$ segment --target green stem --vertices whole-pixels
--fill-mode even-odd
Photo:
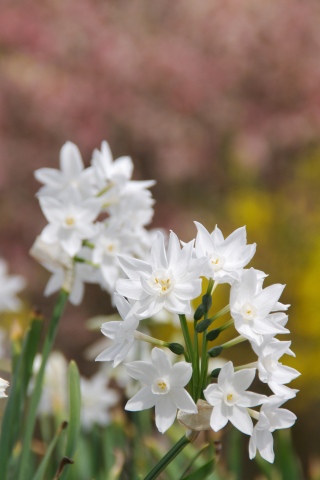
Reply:
[[[222,348],[224,349],[229,348],[233,346],[243,342],[247,340],[248,339],[240,335],[239,336],[221,345]]]
[[[193,370],[194,382],[193,386],[194,388],[194,392],[193,397],[195,402],[197,402],[198,398],[198,393],[200,386],[201,388],[201,383],[199,384],[200,373],[199,356],[198,334],[196,330],[196,321],[194,321],[194,360],[193,364],[194,372]]]
[[[234,370],[235,371],[239,371],[246,368],[257,368],[258,362],[256,361],[254,362],[249,363],[239,366],[235,367]]]
[[[72,258],[74,259],[74,261],[78,263],[84,263],[91,266],[95,268],[99,268],[99,265],[94,263],[91,261],[81,257],[77,256],[76,256]]]
[[[232,318],[224,324],[218,328],[220,332],[224,331],[225,330],[234,324],[234,320]]]
[[[183,334],[185,342],[188,355],[191,360],[193,357],[192,352],[193,354],[193,348],[189,331],[186,319],[186,316],[183,314],[179,314],[179,317]]]
[[[94,249],[95,247],[95,245],[91,242],[90,242],[87,240],[83,240],[82,245],[87,247],[91,249]]]
[[[153,480],[157,478],[160,474],[175,457],[189,444],[191,440],[190,440],[185,436],[183,436],[159,462],[145,478],[144,480]]]
[[[96,194],[97,197],[101,197],[102,196],[110,190],[114,185],[114,184],[110,182],[109,185],[108,185],[101,190],[101,191]]]
[[[179,314],[179,317],[184,338],[186,346],[187,352],[187,356],[190,360],[192,365],[193,375],[195,371],[195,365],[193,352],[193,348],[189,330],[188,327],[186,317],[184,314]],[[191,379],[190,385],[193,398],[194,398],[194,374]]]
[[[66,290],[61,290],[55,306],[42,351],[42,360],[40,368],[35,381],[35,386],[32,394],[28,411],[26,417],[26,423],[24,435],[22,442],[22,449],[19,468],[18,480],[26,480],[28,477],[28,460],[36,419],[37,408],[39,403],[42,391],[42,387],[45,371],[46,364],[54,342],[59,322],[67,302],[69,294]]]
[[[149,343],[153,345],[164,347],[168,346],[169,344],[169,343],[155,338],[138,331],[135,331],[134,333],[134,337],[135,339]]]
[[[199,387],[197,394],[197,401],[201,397],[203,390],[206,388],[208,372],[208,360],[207,351],[208,341],[206,337],[207,330],[203,331],[202,340],[201,363],[201,371]],[[206,293],[212,295],[216,288],[218,284],[217,282],[213,282],[213,278],[210,278],[208,286]],[[208,313],[207,311],[204,316],[204,319],[207,319]]]

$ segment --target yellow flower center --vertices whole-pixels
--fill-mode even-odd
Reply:
[[[163,381],[161,381],[157,383],[158,387],[162,390],[165,390],[167,387],[166,383]]]
[[[68,226],[71,226],[75,224],[75,220],[74,218],[70,216],[71,217],[67,217],[65,220],[65,224]]]
[[[161,292],[164,293],[170,288],[171,284],[171,280],[169,278],[165,279],[160,279],[156,277],[155,279],[155,283],[161,286]]]
[[[228,394],[227,395],[227,401],[230,402],[233,400],[233,395],[234,394],[230,393]]]

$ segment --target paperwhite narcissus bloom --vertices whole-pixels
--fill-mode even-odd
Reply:
[[[99,273],[96,269],[89,265],[84,263],[73,262],[72,258],[64,251],[59,242],[56,242],[50,245],[42,241],[38,236],[29,253],[37,260],[52,274],[45,288],[44,295],[48,296],[63,288],[69,292],[69,302],[75,305],[79,305],[83,299],[84,291],[84,283],[98,283],[99,279]],[[82,257],[86,258],[87,253],[85,248],[80,253]]]
[[[219,283],[231,283],[235,280],[239,279],[243,268],[247,265],[254,255],[256,250],[256,244],[246,245],[246,228],[242,227],[236,230],[225,239],[220,229],[216,226],[211,235],[201,223],[195,222],[198,232],[195,243],[195,253],[198,258],[206,258],[206,262],[203,270],[202,275],[208,278],[212,278]]]
[[[133,345],[134,341],[134,333],[139,324],[139,320],[131,312],[132,306],[125,298],[120,295],[116,294],[114,298],[115,299],[115,303],[120,315],[125,320],[119,321],[112,321],[104,323],[101,328],[101,332],[106,336],[112,340],[113,344],[96,357],[96,361],[113,361],[113,367],[115,367],[120,363],[121,363],[128,353]]]
[[[17,311],[21,306],[21,302],[15,295],[24,288],[25,284],[25,280],[21,276],[15,275],[8,275],[8,269],[7,264],[4,260],[0,258],[0,312],[10,310]]]
[[[81,248],[83,240],[89,239],[95,235],[96,231],[96,227],[93,223],[100,211],[100,200],[93,198],[82,200],[74,189],[69,189],[63,200],[51,197],[40,197],[39,201],[43,212],[49,223],[43,230],[41,234],[41,239],[48,244],[59,242],[68,255],[73,256],[77,254]]]
[[[60,170],[49,168],[43,168],[39,169],[34,172],[35,178],[44,185],[38,192],[38,196],[57,196],[66,189],[71,186],[79,191],[84,198],[90,196],[90,180],[91,172],[84,169],[84,165],[78,148],[73,142],[66,142],[61,149],[60,154]]]
[[[251,269],[244,271],[239,282],[234,282],[231,287],[230,294],[230,311],[235,323],[235,327],[239,333],[250,341],[258,345],[263,344],[263,335],[273,335],[290,332],[277,320],[277,315],[271,313],[277,308],[284,308],[288,307],[277,302],[284,288],[284,285],[276,284],[270,286],[262,290],[262,281],[260,277],[260,272],[256,272],[252,267]]]
[[[99,190],[109,187],[111,188],[115,186],[120,182],[125,182],[131,179],[133,171],[133,163],[131,158],[127,156],[124,156],[114,160],[109,145],[106,141],[103,141],[101,145],[101,150],[95,149],[93,153],[91,164],[94,172],[95,180],[97,186]]]
[[[122,226],[134,230],[140,227],[145,226],[151,222],[154,212],[153,208],[154,200],[149,190],[141,189],[129,193],[129,186],[123,190],[122,195],[118,202],[111,205],[107,209],[112,219],[112,222],[116,222],[117,225],[122,224]],[[128,182],[131,186],[135,182]]]
[[[286,409],[279,408],[284,402],[283,398],[275,396],[271,396],[262,406],[259,414],[259,418],[253,430],[249,443],[249,453],[250,459],[254,458],[256,454],[257,448],[263,458],[272,464],[274,460],[273,441],[273,437],[271,432],[275,431],[277,429],[289,428],[295,423],[296,417],[293,413]]]
[[[208,403],[214,407],[211,416],[210,423],[211,427],[214,431],[218,431],[222,428],[230,421],[237,429],[246,434],[251,435],[253,427],[252,420],[246,408],[262,404],[266,397],[252,392],[245,391],[251,384],[255,375],[255,368],[244,369],[234,373],[233,363],[229,361],[222,367],[218,377],[218,383],[209,385],[204,391],[204,395]]]
[[[67,409],[68,397],[68,392],[67,371],[68,367],[66,359],[62,353],[54,350],[50,355],[47,362],[45,370],[43,386],[40,400],[37,412],[38,415],[51,415],[59,413],[65,413]],[[40,354],[37,354],[33,365],[33,374],[36,375],[40,368],[42,358]],[[30,383],[29,388],[29,395],[33,390],[35,381],[33,377]]]
[[[197,413],[197,408],[193,400],[187,391],[183,388],[189,381],[192,375],[192,368],[190,364],[185,362],[180,362],[172,365],[168,357],[165,352],[158,348],[154,348],[151,353],[152,363],[141,361],[136,361],[125,365],[130,376],[140,381],[144,384],[143,388],[130,399],[126,404],[125,409],[131,411],[138,411],[154,407],[155,405],[155,415],[156,425],[159,431],[163,433],[173,424],[178,409],[188,413]]]
[[[146,318],[156,314],[164,308],[171,312],[181,314],[187,314],[191,312],[190,301],[198,296],[201,292],[201,281],[199,277],[203,262],[192,259],[192,243],[187,244],[181,249],[178,237],[171,231],[167,252],[165,248],[163,235],[159,232],[152,248],[149,262],[139,260],[125,256],[119,256],[119,262],[129,279],[118,279],[116,286],[117,292],[124,296],[138,302],[135,313],[139,318]]]
[[[9,382],[1,378],[0,379],[0,398],[4,398],[8,396],[6,395],[5,391],[8,386],[9,386]]]
[[[87,379],[81,376],[80,380],[81,396],[81,424],[84,430],[90,431],[95,424],[97,425],[104,426],[108,425],[111,421],[109,409],[115,405],[119,399],[119,395],[115,390],[111,389],[106,386],[106,376],[101,372],[99,372],[89,379]]]
[[[92,261],[99,267],[101,274],[101,286],[105,289],[112,295],[115,290],[115,286],[116,282],[122,273],[122,270],[119,264],[117,256],[120,254],[134,254],[134,246],[139,243],[139,239],[134,239],[134,233],[129,230],[125,230],[117,228],[113,225],[99,223],[98,228],[98,235],[91,240],[94,246],[92,252]]]
[[[103,205],[107,208],[111,216],[124,217],[129,221],[131,216],[125,207],[121,215],[121,206],[123,202],[123,197],[127,197],[129,201],[129,208],[130,212],[135,213],[141,210],[137,204],[136,198],[142,197],[149,202],[151,195],[146,189],[154,185],[155,181],[131,181],[133,170],[133,163],[131,158],[126,156],[113,160],[112,154],[109,146],[107,142],[103,140],[100,151],[96,148],[93,153],[92,165],[88,170],[92,171],[92,176],[94,180],[94,187],[96,192],[99,196]],[[109,211],[114,205],[117,211]],[[130,202],[134,204],[136,205],[131,207]],[[153,204],[152,198],[150,203]],[[120,207],[119,211],[117,207]]]
[[[289,383],[300,375],[298,371],[291,367],[283,365],[278,360],[285,354],[290,354],[294,353],[290,349],[291,341],[279,341],[276,339],[272,339],[274,340],[261,346],[255,346],[254,350],[258,357],[257,366],[260,380],[265,383],[276,384],[281,385]]]

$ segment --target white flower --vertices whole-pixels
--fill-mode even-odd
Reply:
[[[74,262],[72,258],[64,251],[59,242],[56,242],[50,245],[42,241],[38,236],[29,253],[44,266],[52,274],[45,288],[44,295],[49,296],[62,288],[69,292],[69,299],[72,304],[79,305],[83,299],[84,291],[84,283],[99,283],[99,271],[87,263]],[[79,253],[84,260],[88,257],[88,249],[83,248]]]
[[[8,271],[7,264],[4,260],[0,258],[0,312],[10,310],[17,311],[21,306],[21,302],[16,296],[17,293],[24,288],[25,284],[25,280],[21,276],[15,275],[8,275]]]
[[[115,296],[115,303],[121,317],[126,320],[120,321],[114,321],[106,322],[102,325],[101,330],[102,333],[113,341],[113,344],[97,356],[96,361],[113,361],[113,367],[115,367],[120,363],[121,363],[128,353],[133,345],[134,341],[134,333],[139,324],[139,320],[131,312],[132,306],[125,298],[117,294]]]
[[[38,192],[38,196],[54,196],[58,195],[66,189],[71,186],[76,189],[86,197],[90,195],[90,179],[91,173],[88,169],[84,170],[84,167],[80,152],[77,146],[71,142],[66,142],[61,149],[60,154],[60,170],[49,168],[43,168],[39,169],[34,172],[35,178],[44,185]]]
[[[95,424],[102,426],[105,426],[109,424],[111,420],[109,410],[112,407],[119,401],[119,395],[115,390],[111,389],[106,386],[106,376],[101,372],[99,372],[89,379],[87,379],[81,376],[80,380],[81,396],[81,424],[84,430],[90,431]]]
[[[143,388],[128,401],[125,407],[126,410],[137,411],[155,407],[155,415],[156,425],[159,431],[163,433],[173,424],[178,409],[188,413],[197,413],[197,408],[193,400],[187,391],[183,388],[190,380],[192,373],[192,368],[190,364],[185,362],[180,362],[172,365],[167,355],[160,348],[154,348],[151,353],[152,363],[141,361],[132,362],[126,365],[129,375],[140,381],[144,384]]]
[[[113,160],[112,154],[109,146],[107,142],[103,140],[100,151],[96,148],[93,153],[91,172],[93,176],[95,189],[102,203],[113,217],[126,218],[127,221],[132,222],[131,215],[136,215],[143,209],[148,208],[148,217],[150,212],[150,207],[153,203],[150,192],[144,190],[155,184],[155,181],[131,181],[133,170],[133,163],[131,158],[127,156]],[[153,213],[151,208],[151,218]],[[147,223],[139,223],[141,225]]]
[[[247,265],[254,255],[256,248],[256,244],[246,245],[246,228],[242,227],[236,230],[225,239],[220,229],[216,226],[211,235],[201,223],[195,222],[198,232],[195,244],[195,253],[198,258],[206,257],[206,262],[202,274],[208,278],[212,278],[219,283],[231,283],[235,280],[239,279],[243,268]]]
[[[92,260],[94,264],[98,265],[101,272],[101,286],[107,290],[110,294],[114,294],[116,282],[123,272],[119,264],[117,256],[120,254],[133,254],[135,243],[139,243],[133,232],[117,228],[113,225],[100,223],[99,226],[99,232],[97,236],[92,239],[92,243],[94,243],[94,247],[92,251]]]
[[[229,420],[238,430],[249,435],[252,433],[253,425],[249,414],[247,411],[247,407],[255,406],[262,403],[266,397],[255,393],[246,391],[254,379],[255,373],[255,368],[241,370],[235,373],[232,362],[229,362],[222,366],[218,379],[218,383],[209,385],[204,391],[204,395],[209,404],[214,406],[210,421],[211,428],[215,431],[218,431],[226,425]]]
[[[66,359],[62,353],[57,351],[55,351],[50,354],[46,365],[42,391],[37,413],[40,415],[52,415],[56,413],[65,413],[67,409],[68,397],[68,392],[67,371],[68,367]],[[40,368],[42,358],[40,354],[37,354],[33,366],[33,374],[36,375]],[[35,381],[33,378],[29,386],[29,395],[33,390]]]
[[[230,308],[231,314],[235,322],[235,327],[240,334],[257,345],[261,345],[263,342],[264,335],[274,335],[280,333],[286,333],[290,332],[282,325],[287,320],[272,313],[276,308],[287,308],[278,302],[285,285],[275,284],[263,289],[261,275],[255,269],[251,269],[244,271],[240,281],[232,284],[230,292]]]
[[[114,161],[111,150],[107,142],[103,141],[101,145],[101,152],[97,149],[94,150],[91,163],[94,171],[96,181],[100,190],[107,186],[111,187],[122,181],[127,181],[131,179],[133,171],[133,163],[131,158],[127,156],[121,157]]]
[[[121,224],[124,227],[134,229],[144,226],[150,223],[154,213],[153,207],[154,201],[150,191],[145,189],[145,188],[153,185],[154,181],[142,182],[137,182],[129,181],[123,189],[119,197],[118,201],[113,203],[108,207],[108,211],[111,216],[113,222],[116,222],[117,225]]]
[[[6,392],[5,394],[5,389],[9,386],[9,382],[1,378],[0,379],[0,398],[4,398],[7,397]]]
[[[286,409],[279,408],[284,402],[283,398],[275,396],[271,396],[262,406],[259,415],[259,419],[254,428],[249,443],[249,453],[250,459],[254,458],[256,454],[256,450],[258,449],[262,457],[269,462],[274,463],[273,439],[272,432],[276,430],[290,427],[295,423],[296,417],[293,413]]]
[[[198,296],[201,292],[201,281],[199,277],[203,262],[192,259],[192,243],[187,244],[181,249],[178,237],[171,231],[167,252],[165,248],[163,235],[159,232],[151,251],[150,261],[146,262],[125,256],[119,256],[119,262],[130,279],[118,279],[116,286],[117,291],[124,296],[137,301],[136,315],[141,318],[146,318],[158,313],[163,307],[172,313],[187,314],[191,312],[190,301]]]
[[[254,346],[252,345],[255,352],[258,356],[258,360],[257,364],[260,380],[271,385],[276,384],[280,385],[287,384],[300,375],[298,371],[291,367],[286,366],[279,362],[279,359],[285,354],[290,354],[294,353],[290,349],[291,341],[280,341],[274,338],[272,341],[260,346]]]
[[[299,390],[290,388],[287,386],[282,384],[278,384],[274,382],[270,381],[269,383],[268,381],[268,385],[274,394],[278,397],[283,399],[283,401],[286,401],[295,397]]]
[[[41,234],[41,239],[46,243],[50,244],[59,242],[68,255],[73,256],[77,254],[81,248],[83,239],[89,239],[95,235],[96,231],[96,226],[92,223],[96,218],[100,211],[100,204],[99,200],[91,198],[82,200],[74,189],[69,189],[63,198],[59,199],[51,197],[40,197],[39,201],[43,212],[49,223],[44,229]]]
[[[74,305],[78,305],[82,302],[85,290],[84,283],[98,283],[98,272],[91,266],[84,263],[75,262],[72,270],[67,271],[63,268],[55,267],[51,265],[44,265],[52,274],[45,288],[44,295],[48,296],[63,288],[69,292],[69,301]]]

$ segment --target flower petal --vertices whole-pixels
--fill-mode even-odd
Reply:
[[[183,387],[190,381],[192,374],[192,367],[190,363],[184,362],[180,362],[173,365],[171,370],[170,377],[170,384],[172,384],[176,387]]]
[[[159,348],[155,347],[154,349],[153,347],[151,354],[152,362],[154,367],[158,373],[159,376],[166,376],[170,375],[172,367],[172,365],[167,354],[162,350]]]
[[[151,363],[143,361],[135,361],[125,364],[126,368],[129,375],[147,385],[151,386],[154,380],[159,375],[156,369]]]
[[[172,425],[175,419],[177,410],[176,406],[172,400],[169,395],[161,395],[157,400],[155,407],[155,417],[156,425],[159,431],[163,433]]]
[[[190,395],[185,389],[177,387],[171,387],[169,394],[174,402],[178,409],[188,413],[197,413],[198,411],[197,407],[194,401]]]
[[[238,407],[235,405],[230,409],[229,418],[230,421],[237,429],[246,434],[251,435],[251,434],[253,430],[253,424],[251,418],[246,409],[241,407]]]
[[[153,394],[149,386],[145,386],[140,390],[129,400],[125,406],[125,409],[129,411],[138,411],[151,408],[155,405],[156,399],[156,395]]]

